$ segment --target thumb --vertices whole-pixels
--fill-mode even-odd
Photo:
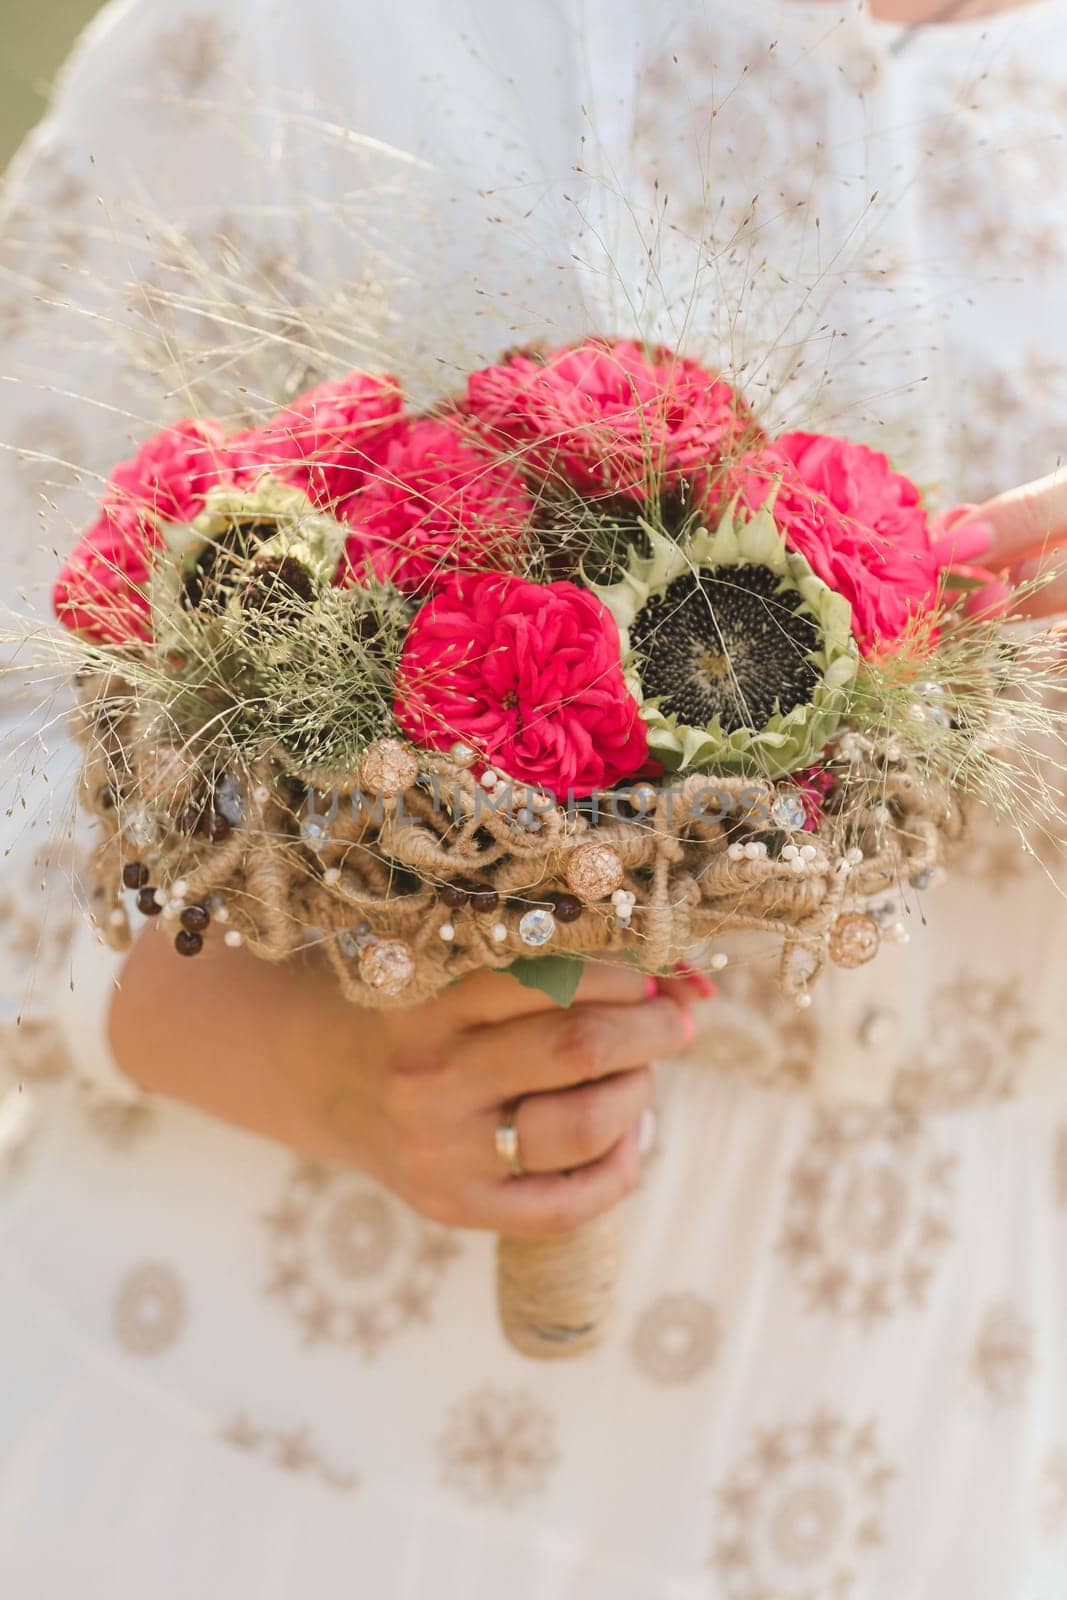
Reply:
[[[1058,472],[992,498],[977,508],[974,515],[992,529],[993,541],[983,563],[991,569],[1000,569],[1014,565],[1022,559],[1067,542],[1067,473]]]

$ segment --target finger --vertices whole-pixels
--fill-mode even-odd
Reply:
[[[699,1001],[714,998],[718,991],[717,985],[707,973],[685,963],[679,963],[674,967],[671,977],[658,979],[658,992],[673,999],[682,1005],[689,1006]]]
[[[993,528],[993,544],[983,563],[992,569],[1014,564],[1024,557],[1067,540],[1067,474],[1058,472],[989,500],[977,509],[976,516]]]
[[[1041,559],[1024,562],[1011,574],[1017,584],[1040,584],[1024,595],[1017,596],[1012,608],[1014,614],[1038,618],[1055,617],[1067,610],[1067,551],[1055,551]]]
[[[458,1073],[469,1076],[472,1092],[481,1094],[486,1107],[534,1093],[572,1087],[672,1055],[691,1041],[695,1027],[688,1012],[670,1000],[662,997],[635,1005],[584,1004],[473,1030],[461,1041],[457,1055]]]
[[[505,1235],[522,1238],[546,1238],[569,1232],[611,1209],[633,1190],[640,1175],[642,1160],[638,1147],[638,1134],[635,1128],[624,1135],[602,1159],[567,1174],[532,1175],[506,1180],[489,1191],[484,1201],[486,1225]]]
[[[542,991],[525,986],[507,972],[479,971],[463,979],[449,991],[450,1002],[459,1021],[466,1025],[490,1024],[525,1015],[559,1013],[562,1009],[556,1001]],[[656,994],[656,981],[628,963],[613,963],[605,960],[587,959],[572,1004],[595,1003],[627,1005],[651,998]]]
[[[645,1065],[590,1084],[566,1090],[529,1095],[521,1100],[514,1114],[520,1163],[525,1173],[561,1173],[599,1160],[629,1131],[636,1127],[653,1097],[653,1075]]]

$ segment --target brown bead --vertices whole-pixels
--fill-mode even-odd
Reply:
[[[122,872],[122,881],[125,888],[133,890],[140,889],[146,886],[149,880],[149,870],[143,863],[131,862],[124,865]]]
[[[445,884],[440,891],[440,898],[447,907],[455,909],[465,905],[470,897],[470,892],[463,886],[459,884]]]
[[[231,825],[223,815],[216,811],[211,811],[205,819],[205,831],[212,842],[221,842],[229,836],[232,830]]]
[[[490,889],[483,889],[479,888],[470,892],[470,903],[475,911],[481,913],[489,913],[497,909],[500,899],[498,892]]]
[[[581,916],[583,909],[581,901],[575,896],[562,893],[553,897],[553,910],[557,920],[563,923],[573,923]]]
[[[141,913],[146,916],[158,915],[161,911],[162,907],[155,898],[155,890],[149,886],[145,886],[140,889],[137,898],[137,906]]]
[[[200,952],[203,946],[203,939],[199,933],[183,929],[176,934],[174,941],[175,950],[181,955],[187,957],[194,956]]]
[[[116,802],[116,794],[114,788],[110,785],[105,785],[99,789],[97,796],[97,800],[102,809],[109,809],[113,808]]]
[[[183,909],[180,915],[180,920],[182,927],[192,933],[199,934],[204,932],[210,924],[210,914],[205,906],[198,904],[192,904]]]

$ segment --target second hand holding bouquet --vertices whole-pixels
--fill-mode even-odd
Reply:
[[[310,390],[263,426],[227,437],[215,423],[184,421],[162,431],[119,469],[55,587],[57,615],[78,638],[85,801],[105,828],[94,862],[95,917],[116,946],[129,941],[128,892],[146,917],[161,916],[182,955],[197,954],[210,927],[272,959],[317,944],[357,1004],[413,1003],[475,967],[506,968],[568,1002],[585,958],[628,957],[650,972],[725,963],[713,941],[734,930],[765,930],[781,943],[781,984],[803,1006],[824,960],[859,967],[901,930],[902,894],[932,881],[974,795],[1012,810],[1041,798],[1036,769],[1020,751],[1019,731],[1049,732],[1037,660],[981,608],[983,529],[962,514],[931,518],[917,487],[864,445],[806,432],[767,438],[735,390],[691,360],[634,342],[588,339],[559,351],[524,350],[468,377],[465,392],[429,414],[409,415],[394,380],[360,374]],[[613,1282],[613,1227],[599,1224],[568,1242],[501,1244],[502,1313],[512,1340],[534,1354],[575,1353],[597,1338]]]

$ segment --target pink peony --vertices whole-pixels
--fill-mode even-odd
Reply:
[[[200,514],[208,489],[229,478],[221,429],[213,422],[198,422],[186,419],[160,431],[143,445],[134,457],[117,466],[104,493],[97,522],[83,535],[60,574],[52,594],[57,617],[66,626],[101,641],[119,644],[148,637],[149,609],[145,589],[149,573],[150,552],[161,544],[157,522],[185,522]]]
[[[466,409],[504,446],[522,449],[522,463],[539,476],[563,476],[578,492],[645,499],[651,486],[672,486],[728,453],[748,421],[742,405],[729,386],[693,362],[661,348],[651,349],[632,342],[589,339],[550,354],[542,361],[520,352],[501,365],[474,372],[468,380]]]
[[[400,416],[403,402],[399,386],[394,378],[353,372],[340,381],[323,383],[305,393],[264,425],[233,436],[229,447],[235,470],[243,481],[253,480],[267,471],[302,489],[319,505],[328,509],[362,485],[367,466],[374,463]]]
[[[517,474],[505,463],[467,441],[455,426],[433,419],[411,423],[389,441],[379,465],[361,488],[338,508],[338,513],[354,527],[347,541],[341,581],[358,581],[367,571],[380,580],[390,580],[404,592],[427,591],[444,573],[457,568],[499,568],[525,539],[533,507]]]
[[[885,455],[839,437],[796,432],[779,437],[773,444],[746,457],[726,482],[748,508],[759,509],[773,492],[773,514],[790,547],[802,554],[820,578],[851,603],[853,632],[865,654],[898,641],[913,620],[931,614],[936,608],[942,571],[954,562],[966,560],[984,545],[984,533],[979,524],[958,522],[948,529],[932,528],[915,483],[891,469]]]
[[[451,576],[416,615],[405,642],[397,675],[394,712],[399,725],[417,744],[443,750],[459,739],[473,746],[485,762],[499,767],[509,778],[541,787],[559,798],[582,797],[634,774],[645,760],[648,741],[639,708],[623,681],[618,630],[609,612],[592,594],[567,581],[540,585],[501,573]]]
[[[66,627],[98,642],[122,645],[135,640],[146,640],[150,635],[147,589],[150,568],[149,553],[159,542],[154,526],[126,507],[100,516],[96,524],[79,540],[53,588],[53,604],[58,620]]]

